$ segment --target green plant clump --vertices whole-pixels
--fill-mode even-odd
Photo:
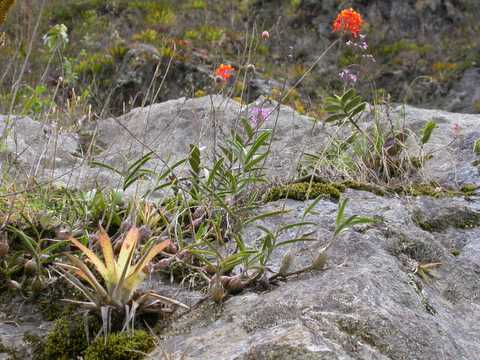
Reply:
[[[142,359],[146,353],[150,352],[154,348],[155,344],[154,337],[146,332],[144,331],[138,330],[130,334],[125,332],[113,334],[107,337],[106,342],[103,337],[97,338],[86,350],[84,356],[84,360],[133,360]]]

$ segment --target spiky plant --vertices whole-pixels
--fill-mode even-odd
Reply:
[[[0,0],[0,25],[2,25],[6,19],[8,12],[15,2],[15,0]]]
[[[111,239],[102,227],[97,234],[98,242],[101,248],[103,256],[103,261],[90,249],[74,238],[69,238],[70,242],[78,248],[93,266],[96,272],[94,272],[87,266],[87,262],[72,254],[65,254],[71,263],[58,263],[59,270],[66,279],[86,297],[88,301],[67,300],[84,306],[91,309],[102,310],[106,307],[112,307],[121,312],[126,311],[147,312],[163,310],[166,305],[188,307],[174,300],[170,299],[152,291],[142,292],[137,291],[139,287],[145,278],[145,269],[155,256],[162,252],[170,243],[169,239],[155,245],[147,245],[147,247],[136,263],[133,263],[141,233],[137,227],[132,227],[125,236],[118,257],[115,258]]]

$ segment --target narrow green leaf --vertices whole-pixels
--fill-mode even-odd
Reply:
[[[433,120],[429,120],[422,129],[421,132],[421,144],[424,145],[428,143],[430,139],[434,129],[438,126],[437,125]]]

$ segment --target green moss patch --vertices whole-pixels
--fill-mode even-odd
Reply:
[[[134,334],[124,333],[126,332],[109,335],[106,340],[101,337],[92,342],[85,352],[84,357],[85,360],[135,360],[144,358],[144,355],[152,351],[155,345],[155,340],[153,336],[144,331],[139,330],[132,333]]]
[[[478,187],[472,184],[463,185],[460,189],[452,189],[443,187],[436,183],[416,183],[393,187],[387,187],[369,183],[365,183],[351,180],[340,182],[331,182],[313,178],[314,182],[306,181],[300,181],[282,185],[274,186],[268,191],[264,197],[264,202],[269,202],[284,199],[290,199],[302,201],[316,198],[320,196],[333,199],[339,199],[340,195],[348,188],[358,190],[370,192],[378,196],[400,195],[403,196],[425,196],[437,198],[449,197],[468,196],[472,195]],[[308,179],[304,177],[302,180]]]
[[[49,360],[53,359],[62,360],[66,360],[75,359],[82,355],[88,345],[88,338],[93,339],[96,333],[100,328],[100,322],[94,318],[88,318],[88,322],[83,316],[77,316],[72,318],[62,318],[56,321],[54,328],[48,334],[45,340],[31,336],[26,336],[26,341],[31,343],[35,349],[33,357],[34,360]],[[87,339],[86,328],[89,332]]]
[[[316,198],[323,195],[325,198],[340,199],[341,192],[338,187],[334,186],[333,184],[313,182],[312,183],[306,182],[301,182],[299,183],[295,183],[273,187],[264,197],[264,202],[269,202],[287,198],[290,199],[303,201]]]

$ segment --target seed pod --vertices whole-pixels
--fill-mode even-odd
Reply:
[[[71,230],[70,232],[67,228],[61,227],[60,227],[56,229],[56,238],[60,240],[68,240],[72,235]]]
[[[19,290],[21,289],[21,285],[16,281],[12,280],[9,280],[7,283],[7,287],[11,290]]]
[[[217,268],[213,265],[212,264],[208,264],[204,266],[203,265],[203,270],[207,273],[211,275],[215,274],[217,272]]]
[[[166,258],[162,259],[155,264],[154,267],[154,271],[158,271],[163,270],[169,268],[172,263],[174,259],[174,257],[169,257],[171,258]]]
[[[282,261],[279,269],[278,272],[279,275],[283,276],[287,275],[288,271],[289,271],[293,261],[293,255],[291,251],[288,251],[284,256],[282,259]]]
[[[248,64],[246,68],[248,70],[246,71],[250,71],[254,73],[255,73],[256,69],[254,64]]]
[[[242,290],[246,287],[247,283],[242,280],[242,276],[240,275],[235,275],[237,276],[230,277],[228,282],[225,287],[230,292],[238,292]]]
[[[225,295],[225,290],[222,284],[221,280],[218,276],[214,276],[210,282],[209,293],[211,297],[214,301],[218,303],[221,302]]]
[[[24,266],[24,271],[27,276],[34,276],[37,271],[37,264],[35,260],[33,259],[31,259],[27,261]]]
[[[193,257],[189,250],[185,250],[187,249],[180,251],[177,255],[178,258],[186,263],[191,263]]]
[[[170,244],[166,247],[165,251],[170,254],[176,254],[178,251],[178,249],[176,245],[172,242],[170,242]]]
[[[31,288],[34,293],[38,293],[44,290],[45,288],[45,282],[43,278],[44,277],[38,276],[37,275],[31,285]]]
[[[4,241],[0,241],[0,257],[4,257],[4,256],[8,255],[9,251],[9,245],[7,241],[5,239]]]
[[[316,257],[313,261],[311,267],[313,268],[311,269],[319,270],[323,269],[327,261],[328,257],[325,250],[324,249],[320,249]]]

